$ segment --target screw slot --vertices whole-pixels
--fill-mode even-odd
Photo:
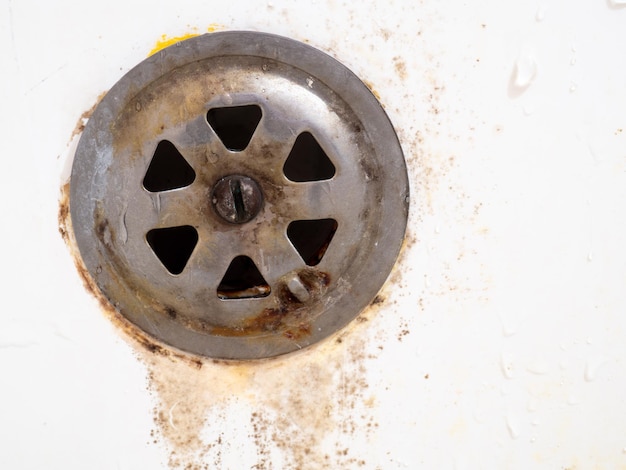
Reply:
[[[263,202],[263,196],[259,185],[251,178],[239,175],[232,175],[223,178],[217,182],[212,193],[212,204],[218,214],[224,221],[235,224],[242,224],[250,221],[260,212]]]

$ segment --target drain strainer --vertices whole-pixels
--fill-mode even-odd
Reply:
[[[191,38],[151,56],[123,77],[97,106],[81,137],[72,168],[70,202],[72,222],[83,262],[105,297],[128,320],[155,339],[181,350],[209,357],[240,359],[270,357],[303,348],[342,328],[370,302],[385,281],[398,254],[405,231],[409,201],[406,168],[399,142],[386,114],[368,88],[349,70],[319,50],[286,38],[251,32],[223,32]]]

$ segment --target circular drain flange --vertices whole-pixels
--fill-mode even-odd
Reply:
[[[176,44],[146,59],[122,78],[97,106],[80,139],[72,168],[70,202],[72,225],[83,262],[101,291],[120,314],[155,339],[180,350],[215,358],[242,359],[271,357],[306,347],[342,328],[370,303],[392,269],[405,233],[409,199],[407,173],[399,141],[383,109],[367,87],[341,63],[311,47],[279,36],[249,32],[225,32],[200,36]]]

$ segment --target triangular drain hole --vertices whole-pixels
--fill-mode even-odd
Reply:
[[[184,269],[198,241],[198,234],[194,227],[188,226],[177,226],[150,230],[146,235],[146,239],[155,254],[167,270],[172,274],[180,274]]]
[[[260,121],[262,114],[260,107],[256,105],[215,108],[209,110],[207,116],[208,122],[227,149],[233,151],[243,151],[248,145]]]
[[[237,256],[232,260],[217,289],[217,294],[219,298],[225,300],[266,297],[270,294],[271,289],[252,260],[246,256]]]
[[[298,136],[290,153],[284,165],[283,170],[286,177],[290,180],[296,182],[322,181],[332,178],[335,174],[335,167],[331,161],[312,134],[308,132],[304,132]]]
[[[166,140],[162,140],[158,144],[143,181],[143,185],[145,189],[151,192],[157,192],[170,190],[184,187],[190,185],[194,180],[196,175],[193,169],[173,144]]]
[[[289,239],[304,261],[307,265],[312,266],[319,264],[325,254],[330,243],[337,229],[338,225],[334,219],[320,219],[316,220],[306,220],[294,221],[290,223],[287,229],[287,234]]]

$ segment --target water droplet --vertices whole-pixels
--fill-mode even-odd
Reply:
[[[517,423],[512,416],[507,416],[506,419],[506,423],[507,429],[511,438],[513,439],[517,439],[520,435],[519,428]]]
[[[135,104],[135,108],[137,112],[141,111],[142,107],[141,103],[138,100]]]
[[[314,79],[313,81],[312,77],[307,77],[306,81],[307,85],[309,88],[313,88]]]
[[[577,88],[577,85],[575,83],[571,83],[570,86],[569,90],[571,94],[572,93],[575,92]]]
[[[597,378],[598,370],[609,361],[605,360],[601,360],[591,361],[592,360],[586,362],[584,373],[584,378],[586,382],[593,382]]]
[[[512,361],[503,354],[501,356],[500,367],[501,365],[501,371],[503,375],[506,379],[510,379],[514,378],[514,372],[513,365]]]
[[[100,266],[99,265],[96,269],[96,273],[98,274],[102,273],[102,267]]]
[[[470,464],[469,466],[467,459],[468,460],[466,456],[457,456],[454,465],[453,469],[456,470],[466,470],[472,468]],[[414,464],[413,463],[412,468],[416,465]]]
[[[570,65],[573,66],[576,64],[577,60],[575,57],[570,60]]]
[[[522,95],[530,86],[535,80],[537,73],[537,65],[534,58],[529,55],[521,55],[517,60],[514,65],[510,79],[508,93],[510,98],[516,98]]]
[[[120,233],[119,235],[121,240],[123,244],[126,244],[128,240],[128,233],[126,223],[126,214],[127,208],[125,207],[120,219],[120,223],[119,227],[120,229]]]
[[[536,359],[528,365],[526,370],[531,373],[537,375],[543,375],[547,373],[549,369],[549,365],[544,361],[540,359]]]
[[[153,192],[152,197],[153,206],[157,213],[160,213],[161,211],[161,202],[160,193],[154,193]]]
[[[262,66],[262,70],[265,71],[265,72],[269,70],[269,68],[268,64],[263,64]]]
[[[540,6],[537,10],[536,13],[535,18],[537,22],[542,22],[545,18],[545,8],[544,6]]]
[[[515,327],[508,325],[510,326],[503,325],[502,332],[503,336],[507,338],[514,336],[516,333],[517,332]]]
[[[591,252],[589,252],[587,256],[587,261],[590,262],[593,260],[593,253]]]
[[[519,320],[519,316],[512,313],[508,313],[504,315],[503,314],[499,314],[500,321],[502,325],[502,333],[504,337],[509,338],[517,333],[518,324]]]

